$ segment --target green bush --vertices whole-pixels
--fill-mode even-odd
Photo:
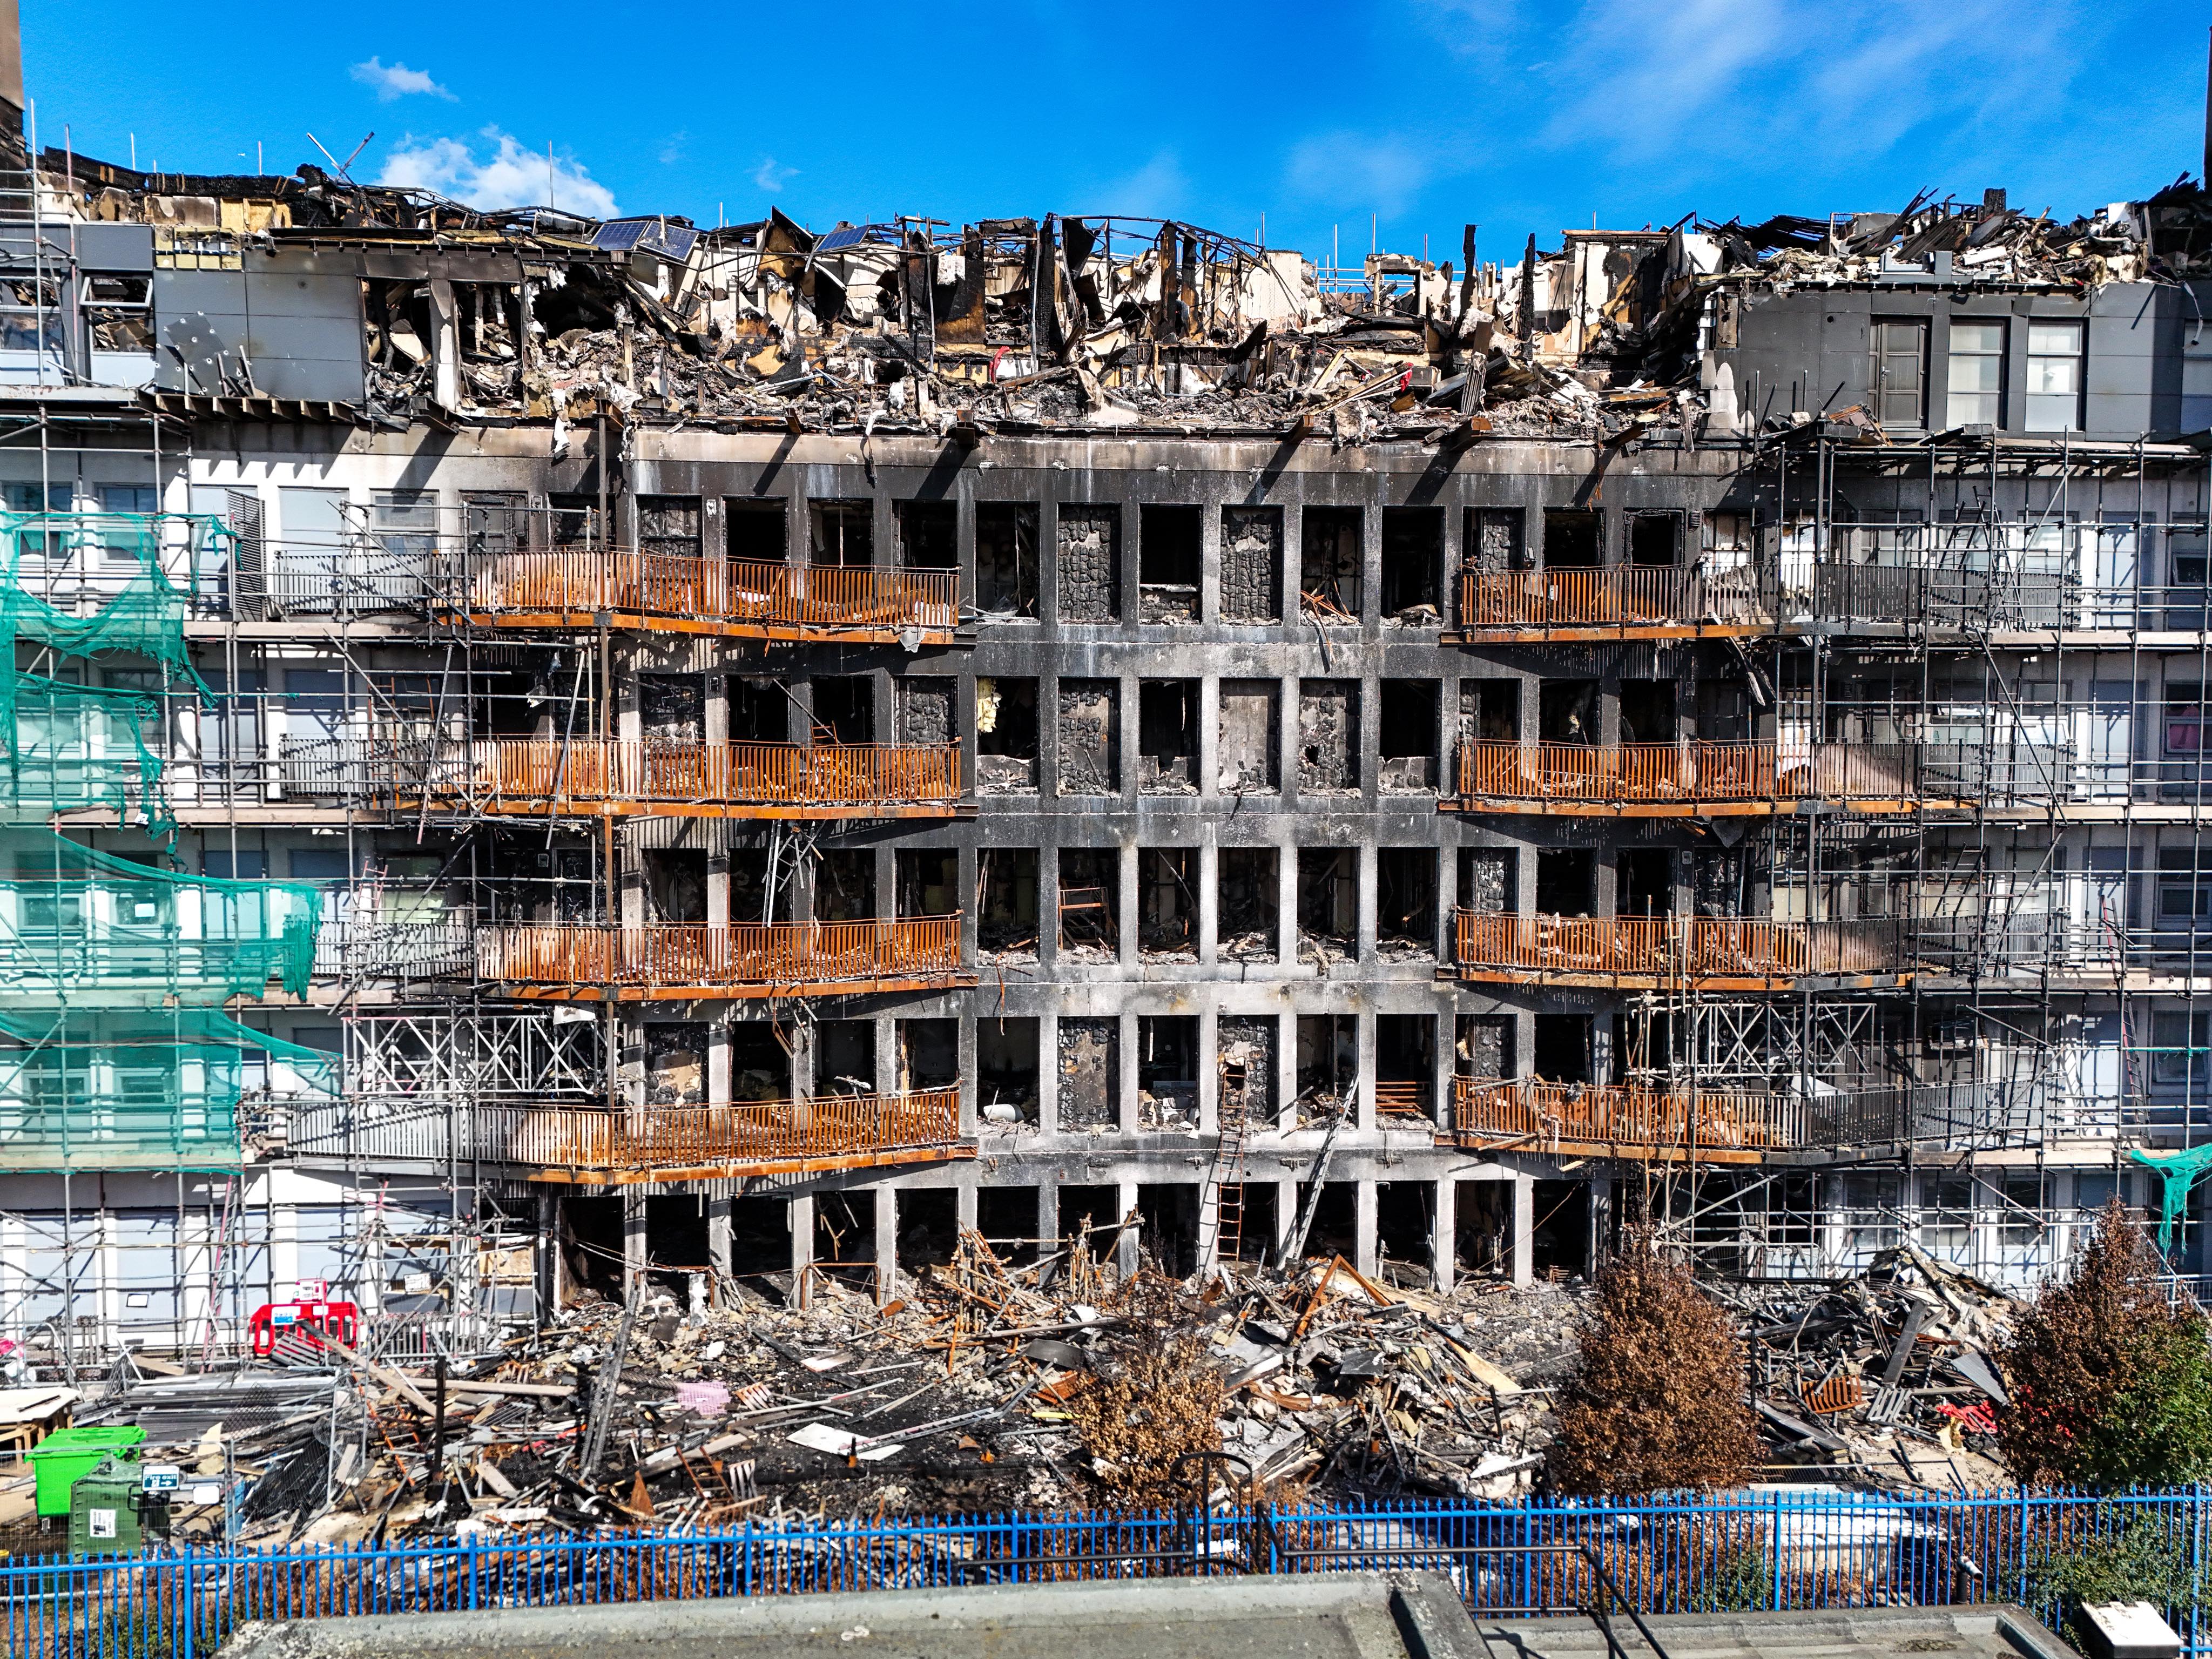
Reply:
[[[2094,1520],[2039,1558],[2005,1574],[2000,1589],[2005,1597],[2044,1617],[2057,1612],[2061,1634],[2078,1650],[2087,1651],[2081,1612],[2084,1603],[2147,1601],[2172,1616],[2191,1607],[2197,1592],[2188,1562],[2187,1540],[2156,1515],[2134,1510],[2115,1515],[2114,1506],[2100,1504]]]

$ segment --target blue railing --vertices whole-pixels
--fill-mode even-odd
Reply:
[[[2195,1655],[2205,1652],[2200,1620],[2208,1487],[2100,1498],[2053,1490],[1912,1498],[1790,1491],[1647,1502],[1404,1504],[1374,1508],[1242,1508],[1121,1516],[1035,1514],[886,1522],[756,1523],[717,1532],[473,1538],[398,1545],[219,1551],[152,1548],[135,1557],[0,1564],[0,1651],[25,1659],[186,1659],[210,1654],[244,1621],[1023,1582],[1361,1570],[1421,1570],[1443,1574],[1479,1615],[1565,1613],[1598,1601],[1607,1583],[1645,1613],[2022,1601],[2054,1625],[2060,1620],[2054,1565],[2088,1553],[2123,1551]]]

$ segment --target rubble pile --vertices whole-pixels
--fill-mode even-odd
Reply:
[[[2008,1402],[1995,1354],[2017,1304],[1972,1276],[1940,1264],[1908,1242],[1878,1256],[1865,1273],[1853,1279],[1714,1287],[1738,1312],[1748,1342],[1755,1409],[1776,1463],[1808,1466],[1878,1486],[1969,1491],[2011,1485],[1996,1457],[1994,1411]]]

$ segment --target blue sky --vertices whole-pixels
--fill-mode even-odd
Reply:
[[[319,158],[309,132],[343,159],[371,131],[356,177],[429,185],[486,207],[545,200],[550,143],[555,204],[594,213],[675,211],[707,223],[758,217],[771,201],[810,226],[924,211],[942,219],[1111,211],[1181,217],[1234,234],[1328,255],[1334,228],[1349,264],[1370,244],[1457,261],[1463,222],[1479,221],[1483,258],[1512,259],[1530,230],[1550,246],[1564,226],[1668,224],[1685,216],[1897,209],[1923,186],[1968,197],[2002,184],[2014,206],[2065,216],[2159,187],[2202,161],[2208,9],[2121,0],[1422,0],[1328,6],[998,0],[988,7],[804,3],[639,9],[558,3],[264,9],[24,0],[24,64],[42,142],[120,161],[201,173],[252,169],[258,144],[271,173]]]

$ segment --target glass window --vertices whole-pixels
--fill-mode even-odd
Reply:
[[[2151,1078],[2154,1085],[2172,1087],[2203,1086],[2212,1073],[2212,1012],[2154,1012],[2152,1024]]]
[[[372,504],[373,534],[386,552],[408,560],[426,558],[434,547],[437,524],[436,497],[425,491],[379,491]]]
[[[2003,321],[1969,322],[1954,320],[1950,326],[1948,370],[1947,425],[1954,428],[1970,424],[2002,424],[2002,399],[2007,326]]]
[[[2081,428],[2082,362],[2086,325],[2081,322],[2030,321],[2028,331],[2027,378],[2025,425],[2031,431],[2063,431]]]
[[[1971,1249],[1973,1214],[1974,1182],[1971,1177],[1961,1176],[1923,1176],[1922,1247],[1934,1255],[1955,1261],[1965,1260]]]
[[[2212,914],[2212,867],[2199,868],[2197,859],[2187,849],[2162,849],[2159,855],[2157,902],[2157,925],[2160,930],[2186,927]],[[2205,865],[2212,866],[2212,854],[2206,854]]]
[[[2167,754],[2189,755],[2202,751],[2206,708],[2201,687],[2194,685],[2168,685],[2165,690],[2162,726],[2165,750]]]
[[[2045,1204],[2041,1171],[2035,1170],[2004,1171],[1998,1191],[2002,1243],[2014,1248],[2033,1248],[2041,1243],[2045,1228],[2040,1212]]]

